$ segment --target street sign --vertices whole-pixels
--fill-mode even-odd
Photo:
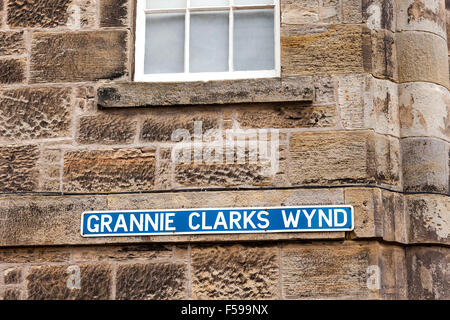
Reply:
[[[238,233],[267,233],[290,232],[317,232],[350,231],[354,229],[354,211],[351,205],[337,205],[335,206],[312,206],[241,208],[217,208],[183,209],[103,211],[93,211],[83,212],[81,218],[81,236],[86,237],[138,236],[155,235],[217,234]]]

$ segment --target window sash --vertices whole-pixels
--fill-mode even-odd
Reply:
[[[279,0],[274,0],[274,4],[234,5],[234,0],[230,0],[229,6],[211,7],[191,7],[190,0],[186,0],[187,2],[186,8],[156,9],[146,9],[146,0],[137,0],[136,27],[135,50],[135,73],[134,77],[135,81],[150,82],[172,82],[195,81],[226,80],[279,77],[281,72],[280,57],[280,15]],[[255,10],[258,9],[274,9],[274,70],[235,71],[233,66],[234,56],[234,12],[240,10]],[[144,74],[145,41],[146,19],[146,15],[155,13],[185,13],[184,58],[184,73],[170,73]],[[207,11],[227,11],[229,16],[228,71],[220,72],[205,72],[193,73],[189,72],[190,55],[190,12],[203,12]]]

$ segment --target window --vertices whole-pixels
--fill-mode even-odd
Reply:
[[[280,76],[280,27],[279,0],[137,0],[135,81],[167,82],[176,81],[197,81],[276,77]]]

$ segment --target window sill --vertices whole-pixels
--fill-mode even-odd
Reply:
[[[311,77],[285,77],[281,78],[252,79],[198,82],[159,83],[135,82],[108,84],[98,87],[98,105],[103,108],[143,107],[183,105],[204,105],[246,103],[279,102],[302,101],[309,102],[313,100],[313,81]]]

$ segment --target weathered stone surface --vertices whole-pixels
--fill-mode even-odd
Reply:
[[[405,0],[401,1],[397,1],[397,31],[425,31],[434,33],[446,39],[446,15],[445,0],[435,0],[431,1],[421,0]]]
[[[7,0],[7,23],[10,28],[27,27],[51,28],[59,26],[65,26],[69,17],[68,7],[74,2],[71,0],[36,0],[31,3],[18,0]]]
[[[0,147],[0,192],[19,192],[34,191],[37,187],[38,171],[36,166],[39,156],[39,150],[37,146],[33,145],[26,145],[24,146],[6,146]]]
[[[108,265],[91,265],[61,265],[39,266],[30,267],[27,278],[28,299],[33,300],[59,300],[63,299],[72,300],[102,300],[109,299],[111,294],[112,274],[112,267]],[[74,279],[79,271],[80,278],[79,287]]]
[[[3,271],[4,281],[3,283],[6,285],[13,284],[19,284],[22,280],[22,270],[19,268],[11,268]]]
[[[309,75],[327,73],[360,73],[364,71],[363,62],[363,57],[362,28],[359,26],[341,26],[337,25],[317,27],[313,29],[300,26],[290,25],[281,30],[281,54],[282,72],[283,76],[292,75]]]
[[[321,75],[314,77],[314,104],[323,105],[335,105],[336,101],[336,91],[337,83],[336,78],[332,76]]]
[[[402,137],[415,137],[419,136],[428,137],[435,137],[450,141],[450,94],[447,89],[437,85],[429,83],[408,83],[399,85],[399,107],[401,127],[401,133]]]
[[[24,35],[23,31],[18,32],[8,31],[2,31],[0,34],[0,56],[15,55],[20,55],[24,53],[25,48],[24,39]]]
[[[95,101],[96,93],[95,88],[91,86],[82,86],[75,89],[75,105],[80,109],[85,112],[91,112],[96,111],[96,105]]]
[[[25,59],[5,59],[1,58],[0,61],[0,84],[11,84],[20,83],[24,82],[26,77],[25,74],[26,63]]]
[[[376,30],[384,29],[386,30],[395,31],[395,24],[397,13],[395,5],[395,0],[362,0],[362,10],[363,20],[367,25],[369,29]],[[360,2],[360,0],[351,0],[350,4],[356,2]]]
[[[166,109],[158,110],[143,120],[143,124],[141,130],[141,140],[152,142],[167,142],[172,141],[172,134],[177,130],[188,130],[192,141],[194,137],[194,123],[197,122],[197,128],[204,134],[211,129],[219,129],[221,115],[219,112],[199,110],[194,110],[191,108],[177,108],[172,111]]]
[[[241,128],[276,128],[280,129],[285,128],[311,128],[334,127],[337,123],[337,112],[335,106],[312,106],[299,103],[294,104],[290,104],[261,106],[247,107],[238,109],[236,113],[236,118]]]
[[[70,151],[65,153],[63,175],[63,189],[67,192],[110,192],[139,191],[150,190],[154,188],[155,157],[155,153],[154,149],[141,148],[139,149],[88,150]]]
[[[450,244],[450,201],[449,197],[440,195],[406,195],[406,205],[409,221],[409,243],[433,243]]]
[[[341,0],[342,6],[342,15],[341,22],[344,23],[361,23],[362,21],[363,14],[362,5],[362,1],[360,0],[343,0],[342,2]]]
[[[69,261],[70,257],[70,253],[69,249],[53,248],[2,248],[0,251],[0,261],[3,263],[12,263],[14,264],[31,263],[62,262]],[[4,212],[2,212],[3,217]],[[3,240],[2,243],[3,246]]]
[[[3,295],[3,299],[6,300],[20,300],[22,295],[21,290],[16,288],[7,288],[4,293]]]
[[[0,245],[5,246],[34,245],[70,244],[79,243],[95,243],[95,241],[87,241],[80,236],[80,217],[82,212],[92,210],[96,210],[106,207],[106,198],[101,196],[81,197],[5,197],[0,199],[0,241]],[[26,253],[22,253],[23,259],[38,259],[33,257],[41,254],[30,252],[31,257],[27,258]],[[57,256],[64,255],[62,253]]]
[[[99,105],[105,108],[126,107],[163,106],[205,104],[203,105],[238,103],[293,101],[313,101],[313,86],[312,79],[308,77],[282,77],[284,78],[253,79],[225,81],[192,82],[188,83],[128,83],[100,86],[97,92]]]
[[[85,31],[87,32],[53,33],[46,33],[40,32],[34,33],[31,46],[32,53],[30,67],[30,79],[32,83],[55,82],[69,82],[92,81],[100,79],[112,79],[119,78],[127,74],[127,47],[128,35],[127,31]]]
[[[445,141],[429,138],[410,138],[401,140],[402,156],[402,162],[404,186],[404,191],[423,192],[437,192],[448,193],[449,180],[448,156],[449,148],[449,144]]]
[[[364,29],[364,39],[366,39],[364,49],[364,57],[366,68],[370,68],[369,70],[375,77],[386,78],[396,81],[398,78],[397,53],[395,43],[394,32],[383,30],[374,30]]]
[[[377,238],[381,238],[387,241],[393,241],[401,243],[407,243],[406,223],[403,195],[399,193],[379,189],[365,188],[347,188],[345,191],[345,204],[353,205],[355,212],[355,228],[352,232],[352,239]]]
[[[95,0],[78,0],[78,4],[80,11],[80,27],[83,28],[88,28],[95,27],[97,22],[97,1]]]
[[[378,133],[387,134],[399,137],[400,133],[399,122],[398,99],[398,92],[396,84],[386,80],[377,79],[371,76],[359,75],[347,75],[338,78],[338,101],[341,121],[344,128],[349,129],[358,129],[369,128]]]
[[[140,244],[142,245],[100,246],[78,247],[73,250],[72,256],[72,260],[78,262],[90,262],[97,261],[95,262],[116,261],[131,261],[129,260],[150,262],[159,261],[169,261],[174,255],[172,246],[148,244]]]
[[[197,164],[180,164],[175,166],[174,178],[175,182],[183,186],[196,187],[215,187],[220,186],[224,187],[229,186],[242,186],[246,185],[261,186],[270,184],[273,177],[273,172],[271,171],[270,164]]]
[[[284,298],[291,299],[362,299],[373,298],[377,296],[377,290],[371,291],[367,286],[368,277],[367,268],[372,265],[377,265],[377,249],[374,245],[339,244],[332,245],[323,244],[307,245],[286,245],[281,248],[282,287]]]
[[[400,82],[409,82],[420,81],[436,83],[444,86],[449,87],[449,71],[447,42],[443,38],[430,33],[422,32],[402,32],[396,34],[396,40],[398,51],[398,69]]]
[[[383,299],[396,300],[403,299],[407,299],[407,271],[405,253],[404,247],[399,247],[391,245],[379,245],[378,254],[378,265],[380,272],[380,297]]]
[[[125,115],[119,115],[99,114],[92,116],[84,116],[79,119],[79,125],[77,137],[77,141],[81,144],[90,144],[94,143],[105,144],[123,144],[132,143],[136,134],[137,124],[136,120]]]
[[[187,299],[187,265],[183,264],[167,263],[156,263],[154,264],[139,264],[121,265],[117,267],[116,284],[116,299],[123,300],[148,300],[183,299]]]
[[[278,246],[262,246],[236,245],[234,246],[201,246],[192,248],[191,257],[192,298],[197,299],[274,299],[279,298],[278,289],[279,270],[278,253]]]
[[[27,88],[23,89],[13,89],[0,91],[0,138],[11,140],[22,140],[65,137],[71,135],[72,112],[71,99],[72,90],[67,88]]]
[[[449,248],[440,247],[409,247],[406,251],[406,260],[408,283],[408,299],[446,300],[450,299],[449,282],[450,276],[448,267],[450,263],[450,252]]]
[[[296,185],[309,184],[333,184],[374,183],[398,185],[400,181],[399,170],[399,162],[400,156],[398,139],[376,135],[370,132],[364,131],[345,132],[333,131],[335,132],[293,133],[290,142],[290,155],[289,176],[291,183]]]
[[[338,1],[323,1],[308,0],[300,2],[293,0],[286,0],[281,2],[281,22],[284,24],[290,24],[329,23],[335,23],[339,21],[339,5]]]
[[[129,1],[125,0],[100,0],[100,27],[122,27],[128,25],[128,5]]]

